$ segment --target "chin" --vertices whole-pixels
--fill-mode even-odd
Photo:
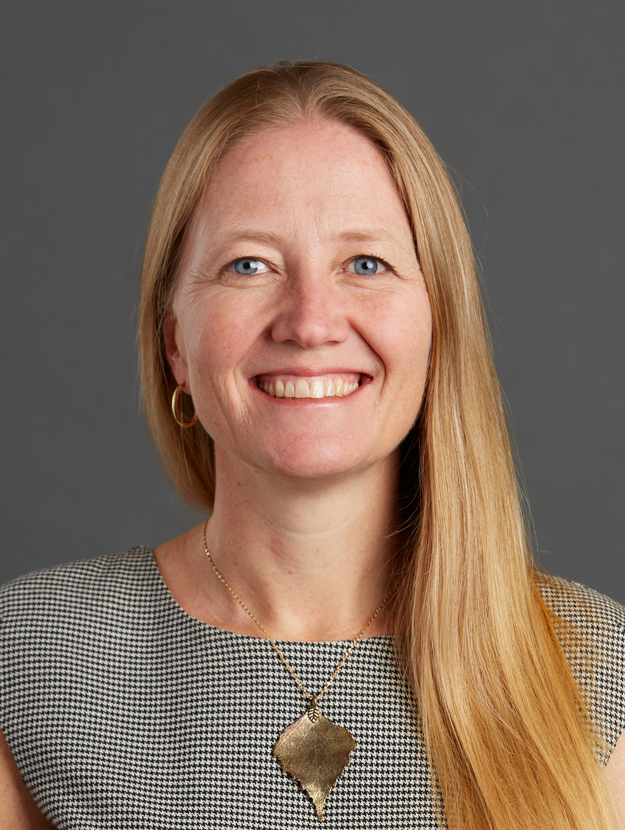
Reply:
[[[264,469],[279,475],[295,479],[305,479],[314,480],[347,475],[357,472],[372,463],[364,455],[361,448],[357,449],[346,447],[344,443],[336,442],[324,442],[324,446],[306,444],[301,441],[281,445],[277,453],[268,453],[261,465]]]

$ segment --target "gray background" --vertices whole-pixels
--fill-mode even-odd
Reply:
[[[37,567],[121,550],[140,543],[156,545],[201,519],[177,500],[154,458],[140,412],[134,342],[136,285],[147,218],[158,180],[179,135],[200,105],[225,83],[263,63],[284,59],[331,59],[346,62],[372,76],[412,112],[459,177],[476,248],[480,251],[501,378],[510,406],[544,568],[583,582],[625,602],[625,566],[622,543],[625,451],[623,224],[623,4],[604,0],[426,1],[397,2],[269,0],[224,3],[111,0],[96,2],[4,2],[1,21],[2,133],[2,294],[0,332],[5,365],[1,407],[3,525],[0,582]]]

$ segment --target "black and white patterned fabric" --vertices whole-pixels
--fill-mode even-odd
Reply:
[[[24,779],[41,810],[59,830],[174,830],[202,828],[249,830],[303,830],[320,826],[311,801],[272,755],[272,747],[284,728],[305,712],[306,700],[266,640],[229,633],[193,619],[172,598],[148,549],[142,547],[123,554],[82,561],[28,575],[6,585],[0,593],[2,655],[0,665],[0,724]],[[411,696],[397,668],[390,636],[362,640],[319,705],[326,717],[351,730],[358,747],[326,804],[324,825],[330,830],[397,830],[436,827],[436,787],[432,784],[422,738],[415,720]],[[584,660],[582,686],[589,692],[596,721],[611,748],[625,726],[625,608],[588,589],[559,579],[557,590],[545,589],[546,598],[564,618],[577,625],[601,655],[596,675]],[[347,647],[347,643],[285,643],[279,645],[308,689],[321,689]]]

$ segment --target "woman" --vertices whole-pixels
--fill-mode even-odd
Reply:
[[[365,76],[337,64],[303,63],[264,68],[234,81],[200,110],[175,149],[156,199],[142,272],[140,345],[145,402],[154,437],[168,472],[187,502],[213,511],[209,521],[151,552],[141,548],[24,577],[4,589],[2,726],[5,736],[3,778],[9,827],[60,827],[132,827],[305,828],[324,820],[329,827],[378,828],[616,828],[613,806],[623,807],[625,728],[624,608],[586,588],[542,574],[532,564],[470,246],[456,196],[437,155],[409,114]]]

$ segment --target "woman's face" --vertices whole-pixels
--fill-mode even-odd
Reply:
[[[318,478],[356,472],[386,460],[408,432],[418,413],[426,379],[431,338],[431,313],[425,284],[415,253],[410,225],[384,160],[375,146],[353,129],[332,121],[313,120],[255,134],[227,154],[221,161],[192,220],[171,313],[166,323],[166,353],[178,383],[185,382],[203,426],[215,441],[218,465],[224,452],[258,469],[293,477]]]

